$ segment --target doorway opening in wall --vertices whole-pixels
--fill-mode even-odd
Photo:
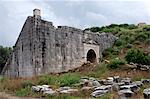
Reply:
[[[90,49],[87,53],[87,61],[91,61],[89,62],[94,63],[96,62],[96,54],[94,50],[92,49]]]

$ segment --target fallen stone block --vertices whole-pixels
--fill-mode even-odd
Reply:
[[[134,81],[136,82],[132,82],[132,84],[136,84],[138,87],[142,87],[143,85],[142,81]]]
[[[33,92],[40,92],[40,91],[42,88],[38,86],[32,86],[32,88],[31,88]]]
[[[114,77],[114,82],[117,83],[121,82],[121,78],[118,76],[114,76],[113,79]]]
[[[98,87],[94,88],[94,91],[99,90],[108,90],[110,93],[112,90],[112,85],[108,85],[106,86],[105,85]]]
[[[101,85],[97,80],[93,80],[95,81],[92,81],[92,86],[101,86]]]
[[[43,94],[55,95],[56,93],[56,91],[55,91],[51,89],[51,90],[43,92]]]
[[[72,89],[69,87],[60,87],[60,88],[56,90],[60,93],[70,94],[71,93],[78,92],[78,89]]]
[[[150,88],[145,89],[143,90],[143,94],[145,99],[150,99]]]
[[[127,90],[128,89],[134,92],[139,90],[140,88],[135,84],[131,84],[133,85],[126,85],[120,86],[120,90]]]
[[[141,79],[141,82],[144,84],[149,84],[150,83],[150,79]]]
[[[130,97],[135,93],[133,92],[129,89],[123,89],[125,90],[120,90],[118,93],[121,99],[123,99],[123,97]]]
[[[109,92],[107,91],[109,90],[97,90],[93,92],[92,91],[91,96],[95,97],[99,97]]]
[[[150,70],[150,66],[146,65],[141,65],[140,70],[145,71],[146,71]]]
[[[126,84],[124,85],[128,85],[132,83],[131,78],[124,78],[120,81],[123,82]]]

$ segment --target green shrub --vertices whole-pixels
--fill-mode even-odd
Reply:
[[[115,45],[117,46],[121,46],[125,44],[125,41],[124,41],[120,39],[118,39],[117,41],[116,39]]]
[[[150,45],[150,39],[147,39],[146,42],[147,45]]]
[[[145,54],[143,54],[145,53],[137,49],[131,49],[126,53],[125,58],[128,63],[132,62],[135,63],[149,65],[150,63],[150,56],[149,56]]]
[[[15,92],[16,94],[16,96],[28,96],[31,92],[31,87],[28,87],[20,89]]]
[[[119,54],[120,50],[120,48],[118,47],[112,47],[114,48],[109,48],[105,50],[102,54],[104,57],[114,58]]]
[[[133,24],[130,24],[128,28],[129,29],[137,29],[139,27]]]
[[[23,88],[30,87],[34,85],[33,82],[29,81],[28,79],[27,81],[23,81],[21,84],[21,85]]]
[[[144,42],[148,37],[146,33],[140,32],[142,33],[140,33],[136,36],[136,40],[138,40],[142,42]]]
[[[58,81],[60,86],[70,86],[74,84],[79,82],[80,79],[80,75],[71,73],[67,73],[59,77]]]
[[[51,85],[52,84],[56,84],[57,81],[57,77],[48,75],[46,75],[39,77],[39,78],[37,82],[37,84],[44,85],[42,84],[47,84]]]
[[[120,68],[120,66],[125,64],[125,62],[119,59],[113,59],[113,61],[112,59],[108,65],[107,64],[108,68],[113,69]]]

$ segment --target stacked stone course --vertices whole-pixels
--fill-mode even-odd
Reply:
[[[44,21],[46,20],[41,19],[40,13],[38,9],[34,9],[34,14],[35,15],[27,17],[23,27],[14,47],[8,62],[6,64],[2,72],[2,74],[3,74],[10,77],[29,77],[37,75],[45,74],[50,73],[55,73],[67,71],[71,69],[73,69],[80,66],[87,61],[86,56],[87,58],[87,54],[90,49],[94,50],[94,51],[96,55],[96,62],[99,62],[99,60],[102,56],[102,52],[109,47],[111,47],[116,39],[116,37],[109,33],[104,33],[100,34],[94,33],[88,31],[84,31],[80,29],[75,28],[66,26],[58,26],[58,28],[54,27],[52,22]]]

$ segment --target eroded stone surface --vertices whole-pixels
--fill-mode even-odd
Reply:
[[[114,42],[117,38],[110,33],[103,33],[99,34],[86,31],[72,27],[64,26],[58,26],[58,28],[54,27],[52,22],[49,22],[43,19],[39,16],[40,14],[38,10],[38,18],[37,15],[31,16],[29,16],[26,20],[19,36],[17,40],[15,45],[14,45],[12,53],[3,70],[2,73],[3,74],[10,77],[29,77],[31,76],[45,74],[50,73],[54,73],[65,72],[71,69],[77,68],[78,67],[87,62],[87,60],[91,62],[99,62],[99,60],[102,56],[102,52],[106,49],[112,46]],[[96,56],[89,55],[88,57],[88,52],[90,55],[93,51],[95,55]]]

